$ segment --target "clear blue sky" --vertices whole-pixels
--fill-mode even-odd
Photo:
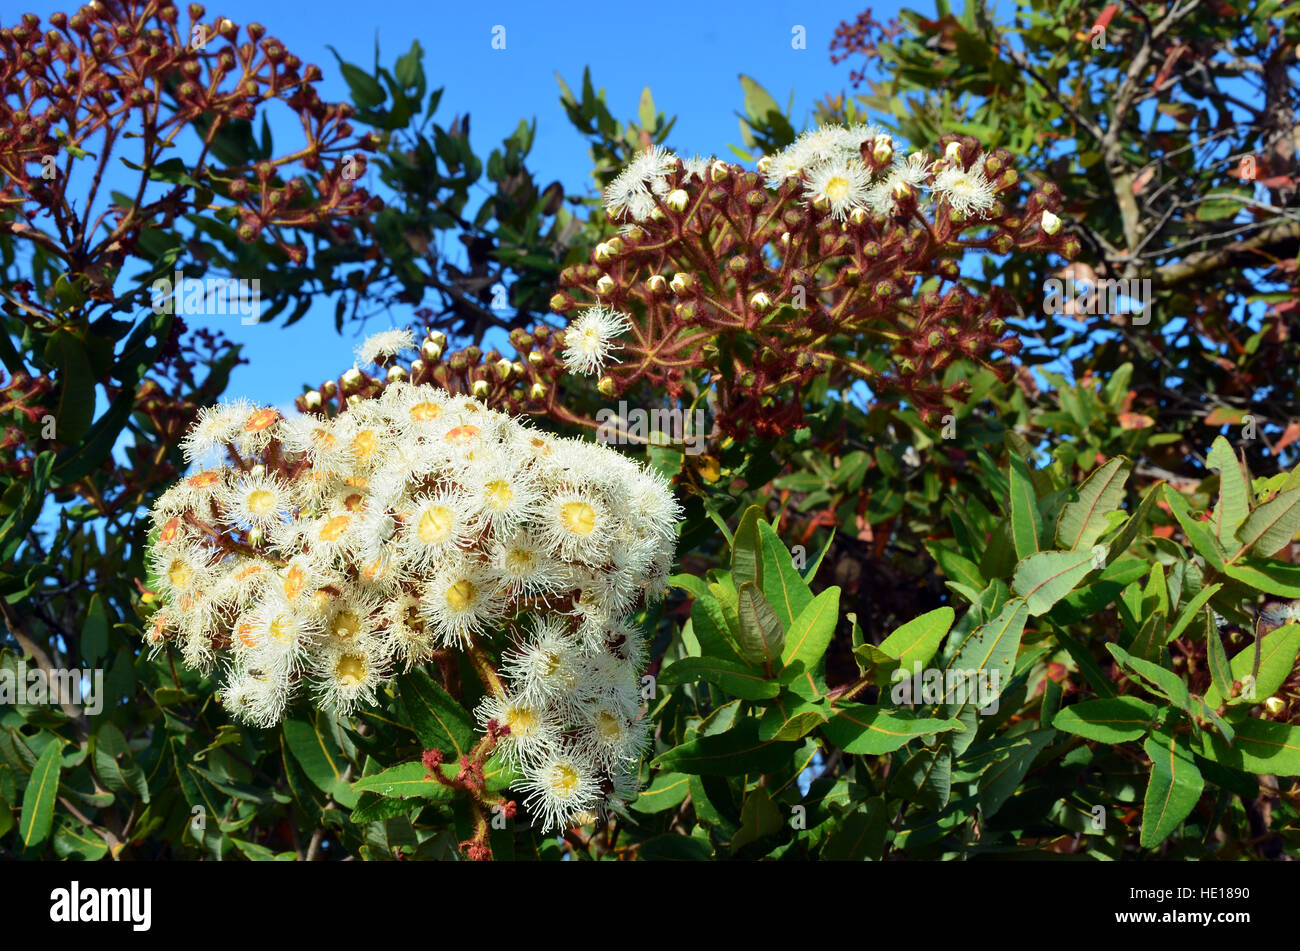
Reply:
[[[529,165],[542,183],[558,178],[570,193],[592,188],[585,143],[569,123],[560,104],[556,71],[579,92],[583,67],[590,65],[595,86],[605,89],[609,110],[621,120],[635,117],[642,88],[651,87],[658,110],[679,117],[669,144],[683,153],[726,154],[728,143],[741,143],[736,113],[743,101],[738,74],[752,75],[784,106],[794,92],[796,128],[809,121],[814,101],[847,88],[850,63],[831,66],[829,42],[839,21],[853,19],[866,3],[855,0],[784,2],[627,4],[614,2],[444,2],[325,0],[289,3],[224,0],[206,4],[208,19],[224,14],[240,24],[258,21],[304,61],[319,64],[325,76],[318,90],[327,101],[348,101],[348,90],[327,47],[333,46],[344,59],[370,70],[379,41],[381,63],[389,67],[418,38],[425,51],[425,67],[431,88],[446,87],[436,120],[446,128],[455,114],[471,114],[471,144],[483,158],[524,119],[537,119],[537,135]],[[340,335],[333,330],[333,300],[322,300],[297,324],[285,330],[279,323],[242,327],[237,318],[210,318],[244,347],[251,362],[234,373],[227,393],[279,405],[288,403],[304,383],[313,383],[348,366],[360,336],[388,326],[373,319],[364,332],[352,324]],[[272,116],[278,152],[297,146],[301,133]],[[24,5],[45,19],[56,10],[74,11],[76,3],[45,0]],[[878,20],[894,15],[899,0],[870,3]],[[497,24],[506,27],[506,49],[492,49],[492,30]],[[792,49],[792,29],[806,27],[806,49]],[[393,325],[402,325],[408,313],[393,313]]]

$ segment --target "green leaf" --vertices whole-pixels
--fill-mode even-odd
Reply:
[[[310,722],[295,718],[285,718],[282,727],[284,738],[295,759],[299,763],[309,779],[321,790],[331,795],[341,804],[349,808],[356,806],[356,794],[349,783],[343,780],[348,765],[331,736],[321,726],[324,714],[318,714],[314,721]]]
[[[1236,533],[1236,539],[1242,544],[1238,556],[1250,552],[1259,556],[1271,556],[1290,543],[1300,526],[1300,487],[1284,492],[1260,506],[1248,516]]]
[[[1154,725],[1157,712],[1156,707],[1135,697],[1125,696],[1089,700],[1060,709],[1051,723],[1055,729],[1081,736],[1087,739],[1112,745],[1139,738]]]
[[[837,825],[827,838],[820,854],[821,859],[831,861],[847,861],[878,860],[882,857],[888,829],[889,814],[884,798],[874,797],[863,802],[858,809],[842,817]]]
[[[1178,638],[1207,603],[1223,586],[1220,582],[1203,587],[1181,610],[1175,623],[1169,631],[1165,639],[1166,644]]]
[[[475,744],[475,725],[470,716],[456,700],[422,670],[416,669],[397,678],[400,702],[424,749],[439,749],[449,753],[453,750],[457,758],[467,753]]]
[[[731,729],[718,735],[694,737],[660,755],[652,765],[665,770],[701,775],[729,776],[773,771],[783,765],[795,749],[794,744],[772,740],[764,741],[758,738],[758,719],[747,717]]]
[[[821,724],[826,722],[830,711],[824,702],[807,700],[787,695],[777,698],[769,705],[759,721],[759,738],[763,740],[795,741],[799,739]]]
[[[1054,729],[1040,729],[1017,737],[1003,758],[991,764],[981,773],[978,786],[978,797],[981,813],[986,819],[994,815],[1018,789],[1038,755],[1057,734]]]
[[[1208,664],[1211,672],[1212,684],[1211,692],[1216,692],[1220,698],[1228,696],[1231,692],[1233,677],[1223,642],[1214,620],[1214,612],[1207,608],[1204,613],[1205,619],[1205,637],[1207,645]],[[1207,692],[1206,702],[1208,706],[1217,707],[1218,704],[1210,704]]]
[[[1024,559],[1038,551],[1042,525],[1033,483],[1026,470],[1026,462],[1012,455],[1010,469],[1010,511],[1013,541],[1018,559]]]
[[[673,772],[660,772],[645,790],[641,791],[635,800],[630,803],[630,808],[643,814],[656,814],[680,805],[689,792],[689,775]]]
[[[1094,568],[1091,550],[1040,552],[1025,559],[1017,565],[1012,586],[1014,592],[1025,598],[1030,616],[1035,616],[1045,613],[1061,599],[1071,592]]]
[[[97,592],[91,597],[82,629],[80,643],[82,655],[89,667],[94,668],[107,653],[108,645],[109,619],[103,596]]]
[[[660,685],[671,686],[691,682],[702,681],[715,684],[732,696],[750,700],[758,700],[776,697],[780,692],[780,684],[775,680],[766,678],[739,663],[715,657],[686,657],[676,661],[661,672],[659,679]]]
[[[1107,515],[1119,507],[1124,497],[1124,487],[1133,466],[1125,456],[1119,456],[1109,461],[1091,474],[1079,489],[1079,499],[1064,506],[1057,521],[1056,536],[1059,543],[1071,550],[1089,549],[1108,528]]]
[[[983,675],[991,684],[996,676],[997,696],[1010,678],[1028,615],[1027,601],[1017,598],[1006,603],[998,615],[975,630],[963,640],[945,671],[959,672],[967,675],[953,690],[944,692],[948,716],[958,716],[969,707],[985,701],[971,696],[975,691],[969,690],[969,677]],[[957,689],[963,690],[967,695],[961,698]]]
[[[1140,841],[1141,847],[1149,849],[1158,845],[1178,827],[1196,805],[1204,788],[1204,781],[1183,738],[1161,732],[1148,737],[1143,747],[1153,763],[1144,801]]]
[[[1260,644],[1260,663],[1258,675],[1252,690],[1250,682],[1255,662],[1255,648],[1253,644],[1240,651],[1230,662],[1231,679],[1243,683],[1242,696],[1227,700],[1231,704],[1255,704],[1271,696],[1290,676],[1294,668],[1297,655],[1300,651],[1300,626],[1292,623],[1276,629],[1264,636]],[[1205,693],[1206,704],[1216,709],[1225,702],[1225,695],[1216,683]]]
[[[1288,724],[1248,718],[1232,723],[1237,737],[1231,746],[1217,733],[1206,731],[1202,734],[1202,754],[1217,763],[1263,775],[1300,776],[1300,727]]]
[[[962,723],[955,719],[919,718],[893,713],[877,707],[854,703],[848,703],[835,706],[833,715],[822,728],[823,734],[836,746],[848,753],[877,755],[897,750],[915,737],[963,729]]]
[[[125,737],[119,728],[110,722],[105,722],[96,733],[93,760],[96,774],[107,788],[115,792],[131,791],[146,804],[150,801],[150,793],[146,778],[139,766],[135,764]]]
[[[762,590],[784,628],[789,629],[796,618],[813,599],[811,590],[795,568],[790,553],[781,542],[773,528],[766,521],[758,521],[758,531],[760,540],[762,568]]]
[[[1134,657],[1117,644],[1110,642],[1105,646],[1127,672],[1133,675],[1147,690],[1172,702],[1191,716],[1195,716],[1197,712],[1191,701],[1190,694],[1185,683],[1178,675],[1167,669],[1156,664],[1138,657]]]
[[[819,594],[805,605],[789,626],[785,639],[781,660],[785,668],[802,663],[802,670],[812,670],[819,664],[832,638],[838,622],[840,587],[830,587]]]
[[[33,769],[23,796],[22,807],[19,824],[19,835],[25,848],[29,849],[37,847],[45,841],[52,827],[55,801],[61,777],[62,766],[60,752],[62,741],[53,737],[47,744]]]
[[[785,823],[779,810],[766,789],[761,786],[751,791],[746,797],[741,812],[741,827],[731,840],[730,847],[733,853],[747,845],[766,837],[778,834],[784,827]]]
[[[1226,554],[1207,523],[1198,520],[1192,516],[1187,499],[1181,492],[1169,491],[1164,494],[1168,504],[1193,549],[1204,557],[1209,565],[1221,571],[1225,568]]]
[[[771,677],[780,667],[780,660],[784,648],[785,638],[780,623],[756,582],[748,581],[739,586],[738,595],[739,643],[745,659],[756,664],[762,664],[767,674]]]
[[[731,572],[733,581],[738,590],[745,583],[755,583],[761,590],[763,583],[763,565],[760,538],[758,526],[762,520],[763,513],[759,505],[749,506],[743,515],[734,535],[731,554]]]
[[[407,762],[388,768],[376,774],[359,779],[352,784],[354,793],[371,792],[386,798],[453,799],[453,789],[434,779],[427,779],[428,769],[420,762]],[[445,776],[449,769],[453,778],[459,770],[459,767],[447,764],[443,770]]]
[[[1233,563],[1227,564],[1224,570],[1229,577],[1262,592],[1291,599],[1300,599],[1300,565],[1269,559],[1243,557]]]
[[[1207,468],[1220,473],[1220,494],[1214,509],[1211,524],[1217,538],[1226,545],[1234,539],[1236,531],[1250,513],[1250,493],[1241,465],[1226,438],[1220,435],[1215,440],[1207,458]]]
[[[951,791],[953,753],[948,743],[942,743],[935,748],[923,747],[911,755],[895,775],[890,776],[889,791],[926,809],[937,812],[948,804]]]

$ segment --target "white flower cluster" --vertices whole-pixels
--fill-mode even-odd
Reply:
[[[642,597],[661,598],[673,558],[679,509],[664,478],[611,449],[539,432],[478,402],[430,387],[394,382],[376,399],[358,401],[336,417],[283,417],[277,410],[236,402],[203,410],[183,444],[190,462],[205,463],[217,455],[224,464],[201,468],[168,490],[152,509],[157,532],[148,557],[163,604],[146,636],[156,646],[173,641],[187,663],[206,671],[222,660],[228,675],[220,697],[236,717],[257,725],[275,724],[301,684],[310,684],[320,705],[343,715],[368,702],[395,672],[430,659],[434,651],[488,644],[492,634],[508,630],[514,641],[501,655],[502,688],[477,711],[480,721],[510,728],[496,749],[521,772],[533,806],[550,827],[600,807],[607,794],[628,795],[634,788],[647,728],[640,715],[640,679],[647,647],[627,619]]]
[[[893,213],[898,202],[906,197],[924,198],[923,192],[948,205],[958,216],[966,218],[987,214],[995,204],[996,192],[979,162],[965,169],[959,145],[951,144],[938,162],[924,152],[899,155],[890,136],[873,126],[859,124],[847,127],[832,124],[802,134],[791,146],[759,160],[758,168],[770,186],[777,187],[789,178],[802,179],[808,202],[820,204],[842,221],[858,209],[881,217]],[[673,208],[668,178],[680,160],[670,151],[654,146],[642,153],[604,190],[604,206],[613,218],[628,218],[638,223],[657,216],[656,197]],[[716,160],[695,158],[681,163],[689,179],[705,180]],[[861,157],[864,145],[876,161],[876,166],[868,166]]]

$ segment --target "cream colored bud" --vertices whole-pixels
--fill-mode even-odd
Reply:
[[[751,296],[749,302],[751,306],[757,311],[764,312],[770,309],[772,305],[771,298],[764,292],[759,291]]]
[[[720,183],[728,179],[730,172],[728,166],[720,160],[716,160],[710,165],[709,172],[711,180],[715,183]]]
[[[850,223],[856,226],[860,226],[866,223],[869,219],[867,211],[862,208],[856,208],[850,212],[849,219]]]
[[[827,212],[830,207],[830,202],[826,195],[822,193],[818,193],[814,198],[812,204],[815,209],[821,212]]]
[[[503,380],[507,380],[513,369],[513,365],[509,359],[502,358],[495,362],[495,369],[499,377]]]
[[[609,296],[615,289],[616,285],[614,281],[608,274],[601,276],[596,285],[597,293],[602,296]]]
[[[533,384],[530,390],[530,398],[535,401],[541,401],[545,399],[547,395],[547,387],[539,382]]]
[[[512,371],[518,376],[523,376],[525,372],[524,364],[520,361],[516,360],[511,363]]]
[[[354,390],[360,386],[364,378],[363,374],[355,367],[348,370],[342,375],[341,380],[345,391]]]
[[[680,212],[684,211],[689,201],[689,195],[684,189],[673,189],[666,198],[665,201],[669,208],[676,212]]]
[[[537,351],[530,351],[527,356],[527,359],[530,364],[535,367],[540,367],[543,363],[545,358],[541,352]]]
[[[945,149],[944,158],[949,161],[954,162],[960,162],[962,157],[962,149],[960,143],[954,141],[949,143]]]
[[[353,394],[348,396],[346,402],[351,406],[357,406],[363,401],[359,394]]]
[[[442,355],[443,349],[441,345],[431,340],[426,340],[421,347],[421,354],[422,358],[432,364],[438,362]]]
[[[439,331],[430,331],[427,335],[427,339],[440,348],[445,347],[446,341],[446,335]]]
[[[772,161],[772,157],[768,155],[764,155],[757,161],[756,166],[757,170],[760,174],[767,175],[771,166]]]
[[[615,384],[611,377],[606,376],[601,379],[597,385],[598,392],[607,397],[611,397],[615,395]]]
[[[487,380],[479,379],[472,384],[471,391],[474,397],[480,399],[485,399],[489,394],[491,388]]]
[[[310,390],[303,396],[304,404],[307,410],[319,410],[323,404],[322,396],[318,391]]]
[[[662,209],[657,206],[652,209],[649,216],[652,221],[661,222],[665,220],[666,216],[662,210]]]
[[[607,263],[614,257],[614,253],[608,243],[604,242],[597,244],[594,253],[594,258],[597,263]]]
[[[1061,227],[1061,219],[1056,215],[1049,211],[1044,211],[1042,217],[1041,223],[1043,232],[1050,236],[1057,234]]]
[[[407,370],[400,366],[392,366],[387,372],[387,379],[389,383],[402,382],[406,382],[409,378],[409,374]]]
[[[670,282],[670,286],[674,293],[680,295],[685,293],[693,287],[694,282],[692,276],[684,272],[677,272]]]
[[[881,135],[876,137],[873,144],[872,153],[876,161],[882,163],[888,162],[892,158],[894,150],[891,137],[887,135]]]
[[[1286,710],[1286,704],[1280,697],[1272,696],[1264,701],[1264,706],[1269,713],[1275,716],[1280,715]]]

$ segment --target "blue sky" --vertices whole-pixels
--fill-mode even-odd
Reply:
[[[325,76],[318,89],[327,101],[349,100],[330,45],[346,60],[370,70],[378,41],[381,64],[388,67],[418,39],[423,47],[429,88],[446,87],[435,121],[446,127],[456,114],[471,114],[471,144],[483,158],[524,119],[537,118],[537,132],[529,165],[542,183],[558,178],[572,194],[592,187],[585,142],[564,115],[556,72],[579,92],[583,66],[588,66],[612,113],[621,120],[635,117],[642,89],[649,85],[659,110],[678,119],[669,143],[680,152],[727,154],[728,143],[741,143],[736,112],[744,102],[738,74],[752,75],[784,106],[794,92],[796,128],[809,121],[814,101],[847,88],[850,63],[831,65],[828,45],[839,21],[854,18],[863,5],[852,0],[782,3],[763,0],[741,4],[639,4],[568,2],[562,5],[510,2],[452,4],[386,0],[366,4],[328,0],[300,4],[227,0],[207,4],[208,19],[224,14],[242,25],[257,21],[304,61],[319,64]],[[346,325],[341,336],[333,328],[333,300],[321,299],[301,321],[286,330],[279,322],[243,327],[236,317],[210,317],[229,337],[242,343],[250,362],[233,373],[228,393],[283,406],[300,392],[300,384],[317,382],[346,368],[362,335],[390,326],[378,317],[365,326]],[[271,116],[277,154],[297,146],[301,133],[282,113]],[[72,11],[76,5],[57,1],[26,4],[44,20],[56,10]],[[894,15],[898,0],[871,4],[878,19]],[[792,31],[797,25],[806,29],[806,49],[792,49]],[[505,26],[505,50],[492,49],[493,27]],[[409,312],[394,313],[390,325],[403,325]]]

